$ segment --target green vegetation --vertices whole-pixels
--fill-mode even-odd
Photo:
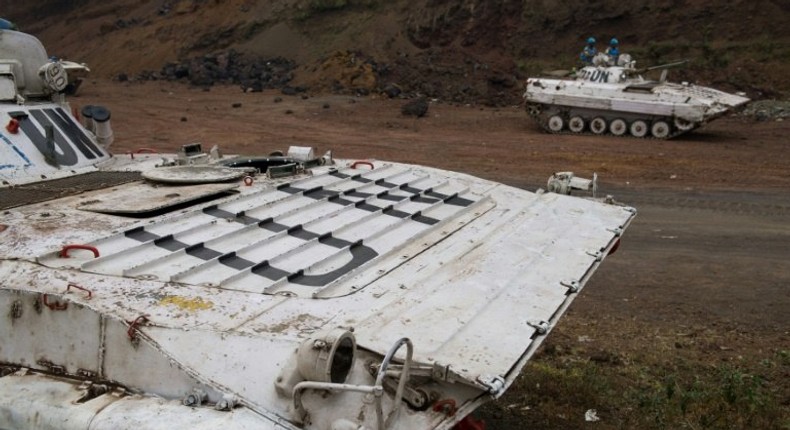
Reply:
[[[649,375],[650,385],[631,389],[627,397],[635,400],[639,411],[643,412],[643,424],[647,425],[651,424],[658,428],[675,428],[683,424],[692,428],[777,428],[781,417],[780,404],[772,394],[769,386],[763,377],[746,373],[741,369],[725,365],[701,372],[689,380],[682,380],[678,374],[672,373],[663,376],[657,375]]]
[[[634,357],[614,356],[610,354],[586,353],[583,348],[565,349],[549,346],[528,365],[512,390],[519,393],[518,403],[528,405],[525,412],[517,412],[526,427],[579,428],[585,425],[584,415],[586,410],[595,408],[601,420],[594,425],[598,429],[638,428],[643,429],[790,429],[790,416],[786,375],[790,368],[790,351],[781,350],[763,358],[751,361],[740,358],[707,363],[704,358],[718,355],[689,353],[692,347],[680,354],[659,350],[649,351]],[[500,404],[497,408],[508,409]]]

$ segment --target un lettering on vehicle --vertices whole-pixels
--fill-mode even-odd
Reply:
[[[41,109],[31,109],[25,112],[14,112],[10,114],[19,121],[20,131],[31,141],[33,145],[45,159],[50,159],[61,166],[74,166],[80,162],[79,153],[86,159],[92,161],[102,158],[107,155],[103,150],[96,145],[62,108],[45,108]],[[52,141],[48,141],[46,134],[47,127],[52,127],[53,132]]]
[[[593,82],[608,83],[608,80],[611,73],[610,72],[598,69],[593,70],[585,70],[583,75],[583,79]]]

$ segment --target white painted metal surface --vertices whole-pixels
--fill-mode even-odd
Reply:
[[[246,408],[240,408],[231,412],[219,411],[209,408],[191,408],[183,406],[181,402],[159,398],[128,395],[122,391],[110,389],[105,393],[92,398],[90,392],[95,386],[62,379],[48,378],[42,375],[20,373],[0,378],[0,429],[74,430],[96,430],[100,429],[135,430],[142,428],[155,430],[186,429],[214,429],[221,428],[245,430],[284,430],[293,428],[262,417]]]
[[[109,159],[110,155],[103,147],[96,142],[92,134],[83,128],[72,116],[67,105],[63,106],[55,103],[39,103],[27,106],[23,109],[14,104],[0,104],[0,182],[0,187],[50,179],[72,175],[76,172],[95,171],[95,165]],[[12,121],[18,125],[11,127]]]
[[[8,64],[12,66],[12,73],[14,74],[18,93],[25,97],[43,96],[48,94],[44,83],[38,76],[39,68],[48,62],[46,51],[41,42],[32,35],[10,30],[0,30],[0,64]]]
[[[81,188],[8,207],[0,220],[0,429],[254,428],[273,429],[448,429],[484,402],[502,395],[628,226],[636,212],[630,208],[557,194],[529,192],[460,173],[389,162],[337,162],[306,169],[325,160],[305,160],[295,176],[276,179],[261,177],[222,184],[170,187],[139,180],[125,185]],[[0,105],[0,116],[38,118],[6,141],[0,164],[14,166],[0,195],[10,199],[18,181],[33,181],[37,175],[68,178],[40,183],[39,192],[91,176],[82,173],[147,172],[178,158],[174,154],[112,157],[57,103],[40,100],[36,104]],[[36,136],[43,118],[51,122],[50,130],[65,133],[54,152]],[[66,155],[88,149],[88,141],[98,148],[94,158]],[[153,210],[126,211],[131,202]],[[26,155],[30,165],[19,166],[20,153]],[[457,414],[448,414],[442,405],[457,407]],[[301,151],[308,159],[315,151]],[[179,204],[161,204],[171,198]]]
[[[161,167],[143,172],[142,176],[146,179],[156,182],[174,184],[200,184],[220,182],[224,182],[240,178],[247,175],[247,171],[243,169],[212,165],[188,165],[182,166]]]
[[[360,173],[352,169],[331,170],[315,176],[244,196],[182,217],[134,228],[87,244],[96,247],[101,255],[97,258],[87,252],[63,260],[57,252],[38,259],[44,264],[59,267],[79,268],[90,272],[152,279],[270,294],[287,293],[307,297],[327,297],[347,295],[365,287],[361,282],[343,283],[344,278],[352,277],[365,269],[372,273],[384,273],[409,259],[400,254],[394,262],[384,263],[410,242],[418,242],[424,250],[493,207],[491,202],[468,191],[464,186],[411,169],[385,165],[377,169]]]
[[[176,399],[197,385],[210,392],[210,403],[229,393],[239,397],[246,406],[266,416],[294,419],[290,400],[274,388],[306,335],[334,326],[353,328],[360,351],[348,382],[371,385],[365,362],[376,362],[398,337],[408,336],[415,345],[415,365],[443,371],[419,383],[471,409],[488,396],[502,395],[543,337],[535,331],[543,320],[553,325],[575,295],[567,285],[583,285],[634,215],[631,209],[555,194],[535,194],[463,175],[414,166],[377,162],[375,170],[326,167],[276,188],[258,180],[251,188],[239,183],[244,193],[143,222],[77,210],[78,197],[62,198],[58,228],[66,234],[93,218],[92,227],[77,235],[80,244],[94,246],[100,255],[84,249],[69,250],[69,258],[60,258],[61,247],[72,240],[33,240],[52,220],[22,215],[44,210],[42,204],[12,210],[4,236],[18,245],[5,250],[0,275],[9,280],[0,291],[0,307],[10,308],[20,291],[30,291],[23,316],[0,333],[6,339],[15,338],[17,327],[64,327],[51,333],[50,353],[37,347],[40,336],[18,344],[14,355],[0,347],[0,361],[33,365],[43,356],[72,375],[84,369],[122,383],[130,389]],[[304,400],[316,425],[355,417],[366,404],[360,393],[337,393],[329,400],[308,391]],[[408,414],[395,428],[442,428],[455,421],[436,413]],[[125,330],[139,315],[147,315],[145,324],[138,327],[144,345],[132,348]],[[32,311],[43,292],[55,303],[69,303],[69,309]],[[348,243],[373,250],[374,258],[355,263]],[[300,283],[300,277],[330,273],[344,267],[321,284]],[[252,271],[253,266],[283,272],[273,280]],[[81,363],[78,355],[63,352],[78,344],[91,362]],[[90,299],[80,290],[65,291],[68,280],[92,291]],[[140,378],[139,367],[162,370]],[[91,330],[80,318],[103,322]],[[94,362],[103,350],[103,363]]]
[[[77,206],[79,210],[115,214],[142,214],[177,206],[205,198],[220,195],[226,192],[234,191],[238,188],[238,184],[204,184],[188,186],[168,185],[153,187],[145,183],[135,182],[118,186],[106,193],[102,193],[108,198],[84,199]]]

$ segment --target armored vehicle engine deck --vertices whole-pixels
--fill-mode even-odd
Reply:
[[[108,110],[94,106],[78,116],[63,98],[63,70],[31,35],[10,31],[0,31],[0,300],[0,429],[216,429],[450,429],[483,403],[501,397],[607,255],[614,250],[636,211],[621,205],[541,191],[534,193],[464,174],[419,166],[375,160],[339,160],[306,147],[292,147],[285,155],[237,157],[189,144],[176,154],[110,154],[113,137]],[[562,190],[592,185],[564,172],[550,182]]]

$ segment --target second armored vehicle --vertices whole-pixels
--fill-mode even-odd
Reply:
[[[621,55],[616,65],[611,65],[605,54],[600,54],[594,58],[592,66],[584,67],[569,78],[529,78],[524,95],[527,111],[547,132],[622,136],[627,135],[640,138],[649,137],[661,139],[669,139],[690,131],[748,102],[748,98],[685,82],[681,83],[666,82],[666,68],[674,65],[666,65],[640,70],[635,68],[635,63],[628,54]],[[642,77],[641,73],[655,69],[664,69],[659,80],[648,80]]]

